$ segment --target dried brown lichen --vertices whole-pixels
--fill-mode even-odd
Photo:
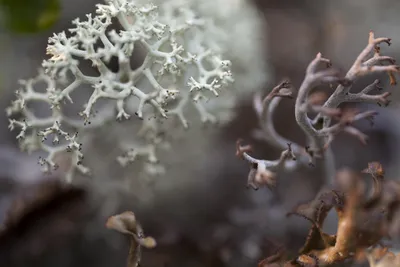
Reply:
[[[355,260],[359,253],[371,247],[378,246],[381,240],[389,235],[389,230],[396,221],[396,214],[400,200],[400,182],[386,181],[383,176],[384,172],[382,167],[377,161],[369,164],[365,172],[370,173],[374,181],[372,189],[372,195],[368,196],[366,188],[366,182],[361,178],[361,174],[348,170],[341,170],[336,177],[336,185],[334,189],[322,192],[311,202],[300,205],[287,215],[299,215],[312,223],[310,230],[303,246],[298,252],[297,256],[288,260],[284,257],[282,251],[260,262],[259,267],[298,266],[330,266],[350,260]],[[332,208],[336,211],[338,218],[337,230],[335,235],[330,235],[321,230],[328,213]]]
[[[127,211],[120,214],[109,217],[106,223],[106,227],[109,229],[112,229],[129,236],[131,242],[127,264],[127,267],[135,267],[139,266],[141,257],[141,247],[149,248],[153,248],[156,246],[156,242],[154,238],[150,237],[145,237],[143,230],[140,224],[136,219],[136,217],[134,213],[130,211]]]
[[[396,254],[392,252],[388,251],[388,249],[386,248],[376,248],[378,249],[373,249],[372,252],[368,252],[366,253],[366,257],[370,265],[370,267],[393,267],[400,266],[400,253]]]

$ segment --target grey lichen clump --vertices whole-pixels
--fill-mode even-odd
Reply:
[[[189,119],[186,114],[188,106],[193,107],[202,122],[217,122],[218,116],[212,112],[219,103],[208,104],[209,100],[217,96],[232,95],[231,85],[234,81],[231,71],[231,61],[224,59],[222,55],[224,48],[218,46],[218,42],[213,41],[213,34],[220,34],[219,28],[212,24],[212,19],[200,17],[189,4],[183,2],[179,5],[162,5],[162,12],[153,4],[136,5],[134,1],[122,0],[114,0],[97,6],[96,15],[87,14],[85,22],[75,18],[69,33],[63,32],[53,35],[49,40],[47,51],[51,58],[44,61],[37,77],[21,82],[21,87],[16,92],[17,98],[7,110],[8,116],[22,114],[21,120],[10,119],[10,129],[19,128],[20,132],[17,137],[20,142],[21,148],[30,152],[43,149],[48,155],[39,159],[40,163],[47,172],[62,166],[67,180],[71,181],[76,170],[88,175],[91,171],[83,165],[83,156],[84,138],[95,129],[115,120],[142,119],[142,127],[131,134],[141,142],[133,142],[129,149],[117,159],[123,166],[133,161],[139,156],[143,157],[151,163],[158,163],[157,148],[166,144],[161,123],[176,117],[184,128],[189,127]],[[78,117],[67,116],[65,111],[74,101],[74,95],[88,89],[92,91]],[[143,62],[136,70],[131,67],[132,56],[138,46],[147,52]],[[51,114],[44,118],[36,115],[30,103],[42,103],[50,106]],[[89,61],[98,74],[91,76],[84,74],[81,66],[84,61]],[[118,60],[118,71],[114,72],[107,66],[114,57]],[[115,18],[124,29],[118,31],[109,29]],[[221,106],[227,106],[221,98]],[[97,102],[106,99],[106,104]],[[37,90],[38,85],[45,87]]]
[[[361,77],[373,74],[387,73],[391,85],[397,85],[395,75],[400,72],[400,67],[395,64],[395,58],[381,55],[381,47],[382,43],[391,44],[391,39],[383,37],[376,38],[372,30],[369,34],[368,44],[357,57],[345,76],[341,76],[339,71],[331,67],[331,61],[319,54],[311,61],[306,70],[304,79],[299,88],[295,100],[295,118],[298,125],[307,137],[307,146],[303,147],[296,143],[290,141],[277,133],[273,124],[273,116],[277,106],[282,98],[292,98],[292,85],[286,80],[271,90],[269,94],[263,98],[260,94],[256,95],[254,101],[254,107],[259,119],[259,130],[255,133],[257,138],[264,140],[283,151],[280,158],[276,160],[262,160],[250,156],[251,146],[241,146],[240,140],[237,144],[237,155],[247,161],[251,166],[248,178],[248,185],[256,189],[264,185],[272,188],[276,183],[276,175],[279,170],[294,170],[300,166],[308,165],[313,166],[319,161],[324,164],[325,179],[332,181],[335,171],[335,166],[330,145],[339,133],[346,133],[359,139],[361,143],[366,144],[368,140],[368,136],[355,127],[355,123],[362,120],[367,120],[372,124],[377,112],[372,110],[361,112],[353,108],[344,108],[339,105],[346,103],[376,103],[380,106],[387,106],[390,102],[388,98],[391,93],[387,92],[374,94],[374,89],[381,91],[380,81],[376,80],[357,93],[351,91],[353,84]],[[316,86],[327,84],[332,87],[336,84],[336,88],[331,95],[315,91]]]

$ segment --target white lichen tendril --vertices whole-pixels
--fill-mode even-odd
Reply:
[[[143,129],[150,123],[149,118],[153,118],[157,123],[170,117],[177,117],[183,126],[187,129],[189,119],[184,115],[186,105],[192,105],[198,112],[200,120],[204,122],[216,122],[217,118],[206,109],[205,100],[212,96],[219,96],[223,90],[234,81],[230,70],[231,62],[207,46],[207,39],[213,39],[204,32],[205,21],[194,12],[189,5],[178,7],[180,12],[176,17],[160,16],[158,7],[152,4],[136,5],[134,1],[124,0],[113,0],[103,4],[97,4],[96,15],[87,14],[85,22],[78,19],[73,20],[74,27],[69,30],[69,34],[62,32],[49,38],[47,49],[50,58],[42,62],[43,69],[36,78],[25,81],[17,92],[17,98],[7,110],[8,116],[22,114],[22,121],[10,119],[10,129],[20,128],[19,139],[22,147],[30,151],[42,150],[49,155],[39,159],[45,171],[57,168],[58,164],[54,159],[61,152],[69,152],[72,156],[71,163],[66,175],[70,181],[75,169],[88,175],[89,169],[82,165],[82,137],[88,130],[103,126],[114,119],[119,121],[131,119],[130,110],[135,110],[136,117],[143,120]],[[145,134],[133,133],[134,138],[141,138],[148,144],[142,142],[117,158],[122,165],[133,161],[139,156],[147,158],[150,163],[158,163],[156,152],[160,144],[165,144],[160,127],[156,124]],[[91,88],[92,92],[79,114],[81,120],[68,118],[62,111],[73,102],[72,93],[83,89],[84,87]],[[27,106],[27,102],[44,102],[50,105],[52,115],[46,118],[38,118]],[[141,66],[136,69],[131,69],[130,62],[136,46],[144,47],[146,52],[145,58]],[[97,70],[98,76],[90,76],[83,73],[81,64],[83,60],[91,62],[93,68]],[[105,112],[110,106],[98,107],[99,99],[108,99],[116,113]],[[109,30],[113,17],[118,20],[123,29],[119,31]],[[43,80],[46,84],[45,93],[34,90],[33,85]],[[118,59],[118,71],[114,72],[107,66],[112,58]],[[55,136],[51,144],[46,143],[48,136]],[[140,100],[132,104],[131,98]],[[163,5],[163,9],[167,9],[169,5]],[[161,14],[171,14],[167,12],[163,10]]]

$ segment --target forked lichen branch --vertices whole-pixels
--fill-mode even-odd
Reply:
[[[330,145],[339,133],[345,133],[356,137],[362,144],[367,144],[368,137],[354,126],[355,121],[368,120],[372,123],[378,113],[374,111],[359,112],[356,108],[340,108],[341,103],[352,102],[360,102],[371,103],[375,102],[379,105],[388,106],[390,92],[371,94],[374,89],[382,90],[378,79],[357,93],[350,92],[353,84],[361,77],[372,74],[385,72],[389,75],[391,85],[396,85],[395,74],[399,72],[400,68],[391,57],[381,55],[380,44],[385,43],[390,45],[392,41],[388,38],[375,38],[374,33],[370,32],[367,46],[361,52],[345,75],[341,76],[338,70],[333,69],[330,60],[323,57],[320,53],[311,61],[306,70],[304,79],[299,88],[295,100],[295,112],[294,116],[298,125],[307,137],[307,145],[302,146],[286,139],[275,131],[273,123],[273,116],[281,98],[293,98],[293,89],[288,81],[282,82],[263,98],[259,93],[254,97],[254,107],[259,120],[259,128],[255,133],[255,137],[264,140],[275,147],[284,151],[281,155],[286,155],[290,152],[291,156],[282,156],[276,161],[263,160],[254,158],[249,155],[249,146],[242,146],[238,142],[237,149],[237,154],[250,163],[251,167],[248,182],[254,189],[264,184],[271,188],[271,180],[275,185],[275,176],[278,169],[292,170],[299,166],[304,165],[314,166],[317,159],[323,160],[326,177],[327,181],[334,177],[335,168]],[[325,85],[332,85],[337,84],[335,91],[328,97],[320,97],[324,95],[315,91],[316,86]],[[287,160],[297,158],[296,162]]]

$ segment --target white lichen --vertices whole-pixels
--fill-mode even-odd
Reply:
[[[123,166],[140,158],[145,160],[144,170],[150,174],[159,174],[164,172],[164,168],[159,161],[158,152],[160,148],[168,148],[170,139],[175,137],[174,128],[187,128],[198,121],[202,123],[212,123],[229,120],[236,96],[240,90],[233,86],[232,61],[224,57],[229,50],[230,33],[221,25],[222,20],[205,14],[204,6],[193,3],[197,1],[165,1],[156,6],[145,1],[113,0],[103,4],[97,4],[96,15],[88,14],[85,21],[75,19],[69,33],[63,32],[51,36],[47,49],[50,58],[42,63],[43,68],[37,77],[21,82],[21,87],[17,92],[17,98],[7,110],[9,117],[22,113],[22,119],[10,119],[10,129],[19,128],[18,138],[22,149],[30,151],[43,150],[48,154],[39,160],[45,171],[51,171],[63,165],[63,171],[68,181],[72,180],[75,170],[85,174],[90,174],[89,168],[84,166],[83,151],[89,139],[101,129],[106,129],[109,137],[117,140],[121,153],[116,160]],[[31,103],[50,105],[51,114],[44,118],[37,116]],[[87,91],[91,91],[77,117],[67,114],[70,108],[83,100]],[[137,68],[130,67],[137,51],[145,53],[143,63]],[[90,62],[92,67],[96,71],[95,75],[87,75],[83,67],[85,62]],[[118,136],[118,129],[127,126],[132,125],[134,129],[129,129],[129,135]],[[118,63],[118,71],[111,71],[110,62],[116,59]],[[117,31],[111,27],[116,20],[123,29]],[[117,125],[115,121],[128,121],[123,124]]]

